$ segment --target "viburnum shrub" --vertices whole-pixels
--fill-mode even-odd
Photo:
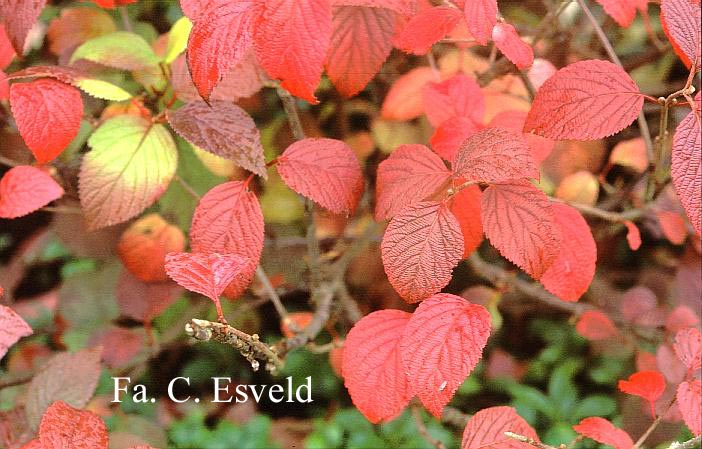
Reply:
[[[702,425],[700,246],[702,180],[699,0],[565,0],[524,2],[485,0],[223,0],[51,2],[43,0],[0,0],[0,165],[0,224],[25,244],[0,242],[19,251],[0,274],[6,305],[0,305],[0,356],[8,354],[0,387],[14,393],[1,396],[0,444],[7,448],[92,449],[109,447],[199,446],[174,429],[169,440],[149,436],[149,423],[129,421],[100,384],[100,375],[140,377],[147,371],[161,384],[174,347],[193,352],[184,339],[219,342],[244,357],[252,371],[286,372],[296,352],[327,353],[354,406],[371,423],[390,422],[413,410],[419,444],[444,448],[458,445],[437,437],[422,410],[462,432],[461,449],[571,446],[586,438],[619,449],[680,440],[684,449],[699,445]],[[535,302],[540,313],[568,322],[597,354],[619,351],[616,374],[623,412],[640,425],[614,424],[603,399],[578,401],[573,380],[554,370],[546,395],[519,383],[519,361],[498,347],[520,339],[522,322]],[[488,354],[480,375],[509,374],[510,387],[459,410],[466,380]],[[45,296],[23,302],[25,263],[59,259],[60,280],[36,292]],[[183,418],[187,410],[174,402],[157,410],[161,425]],[[271,303],[276,327],[261,327],[255,309]],[[662,421],[685,422],[676,431],[649,438]],[[196,360],[218,376],[216,349]],[[382,443],[353,444],[354,428],[333,447],[373,447]],[[561,429],[538,438],[545,415]],[[320,447],[321,434],[308,429],[308,447]],[[209,408],[208,423],[226,416],[227,410]],[[215,303],[216,320],[203,305],[202,295]],[[347,398],[342,394],[325,404],[331,411]],[[45,230],[12,226],[34,220]],[[143,438],[124,438],[125,427]]]

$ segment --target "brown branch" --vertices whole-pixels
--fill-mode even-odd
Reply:
[[[702,436],[698,436],[686,441],[681,443],[677,442],[672,443],[667,449],[690,449],[699,448],[702,443]]]
[[[568,205],[587,215],[599,218],[603,220],[615,223],[619,223],[625,221],[633,221],[644,215],[646,209],[634,209],[620,213],[608,211],[597,207],[584,204],[567,201],[558,198],[550,197],[551,201]]]
[[[418,431],[423,438],[437,449],[446,449],[445,444],[441,441],[433,437],[429,432],[424,422],[421,412],[421,406],[413,404],[411,408],[411,412],[414,418]]]
[[[260,365],[259,360],[265,362],[265,367],[269,372],[274,373],[284,365],[274,347],[270,347],[260,341],[257,334],[249,335],[229,325],[205,320],[195,319],[191,319],[185,326],[185,332],[191,337],[200,341],[209,341],[213,340],[220,343],[230,345],[239,351],[251,364],[253,370],[257,371]]]
[[[470,419],[471,415],[464,413],[458,409],[450,406],[445,406],[442,412],[441,419],[442,422],[452,425],[458,429],[463,430]]]
[[[504,432],[504,435],[512,439],[528,444],[540,449],[560,449],[560,447],[558,448],[540,442],[528,437],[510,432]]]

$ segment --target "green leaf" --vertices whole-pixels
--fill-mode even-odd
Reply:
[[[596,416],[605,417],[613,414],[616,410],[617,405],[615,400],[610,397],[602,395],[593,395],[587,397],[576,405],[572,412],[571,416],[569,417],[571,422],[576,423],[585,417]]]
[[[513,398],[521,403],[550,417],[554,417],[554,408],[552,403],[544,393],[531,386],[512,383],[507,386],[508,391]]]
[[[571,410],[577,401],[578,393],[577,389],[572,380],[577,373],[582,369],[582,362],[577,359],[569,359],[556,367],[549,380],[548,393],[552,403],[557,405],[557,409],[564,418],[571,414]]]
[[[92,149],[83,159],[79,179],[79,195],[89,229],[93,230],[123,222],[137,215],[157,200],[165,191],[176,172],[177,164],[177,152],[175,143],[171,135],[164,126],[152,123],[140,117],[129,115],[121,115],[105,121],[93,134],[87,142]]]
[[[187,44],[190,32],[192,28],[192,24],[187,17],[182,17],[177,21],[175,22],[170,31],[167,50],[164,62],[168,64],[172,63],[179,55],[185,51]]]
[[[159,64],[159,59],[145,40],[136,34],[124,31],[118,31],[89,40],[77,48],[71,58],[70,63],[84,59],[114,68],[125,70],[140,70]]]
[[[94,97],[105,100],[118,102],[127,100],[131,98],[131,94],[120,87],[108,82],[96,79],[85,78],[76,80],[76,86],[88,94]]]

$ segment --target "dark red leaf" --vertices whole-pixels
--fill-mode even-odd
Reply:
[[[534,447],[510,438],[503,434],[507,431],[539,441],[538,437],[535,431],[524,419],[519,416],[514,408],[503,406],[483,409],[474,415],[469,421],[464,431],[461,449],[526,449]]]
[[[61,401],[56,401],[48,408],[41,421],[39,428],[39,438],[43,449],[108,449],[108,436],[106,427],[101,418],[89,411],[78,410]]]
[[[35,211],[64,195],[64,189],[54,181],[52,177],[44,171],[30,166],[18,166],[8,170],[0,181],[0,218],[15,218],[23,216]]]

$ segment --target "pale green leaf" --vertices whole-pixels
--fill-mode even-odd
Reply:
[[[89,229],[95,229],[116,224],[127,220],[137,215],[156,201],[166,190],[176,171],[178,158],[176,146],[172,136],[163,125],[153,124],[141,117],[129,115],[121,115],[105,121],[93,134],[87,143],[93,149],[85,155],[81,168],[79,182],[79,195]]]
[[[76,49],[71,58],[71,63],[81,59],[87,60],[111,67],[124,70],[140,70],[159,64],[159,59],[146,41],[136,34],[124,31],[119,31],[91,39]]]
[[[192,28],[192,24],[188,18],[184,16],[174,23],[169,33],[169,37],[167,50],[164,62],[168,64],[172,63],[179,55],[185,51],[187,44],[190,32]]]
[[[108,82],[96,79],[86,78],[76,80],[76,86],[91,96],[101,99],[111,101],[124,101],[132,98],[131,94],[120,87]]]

